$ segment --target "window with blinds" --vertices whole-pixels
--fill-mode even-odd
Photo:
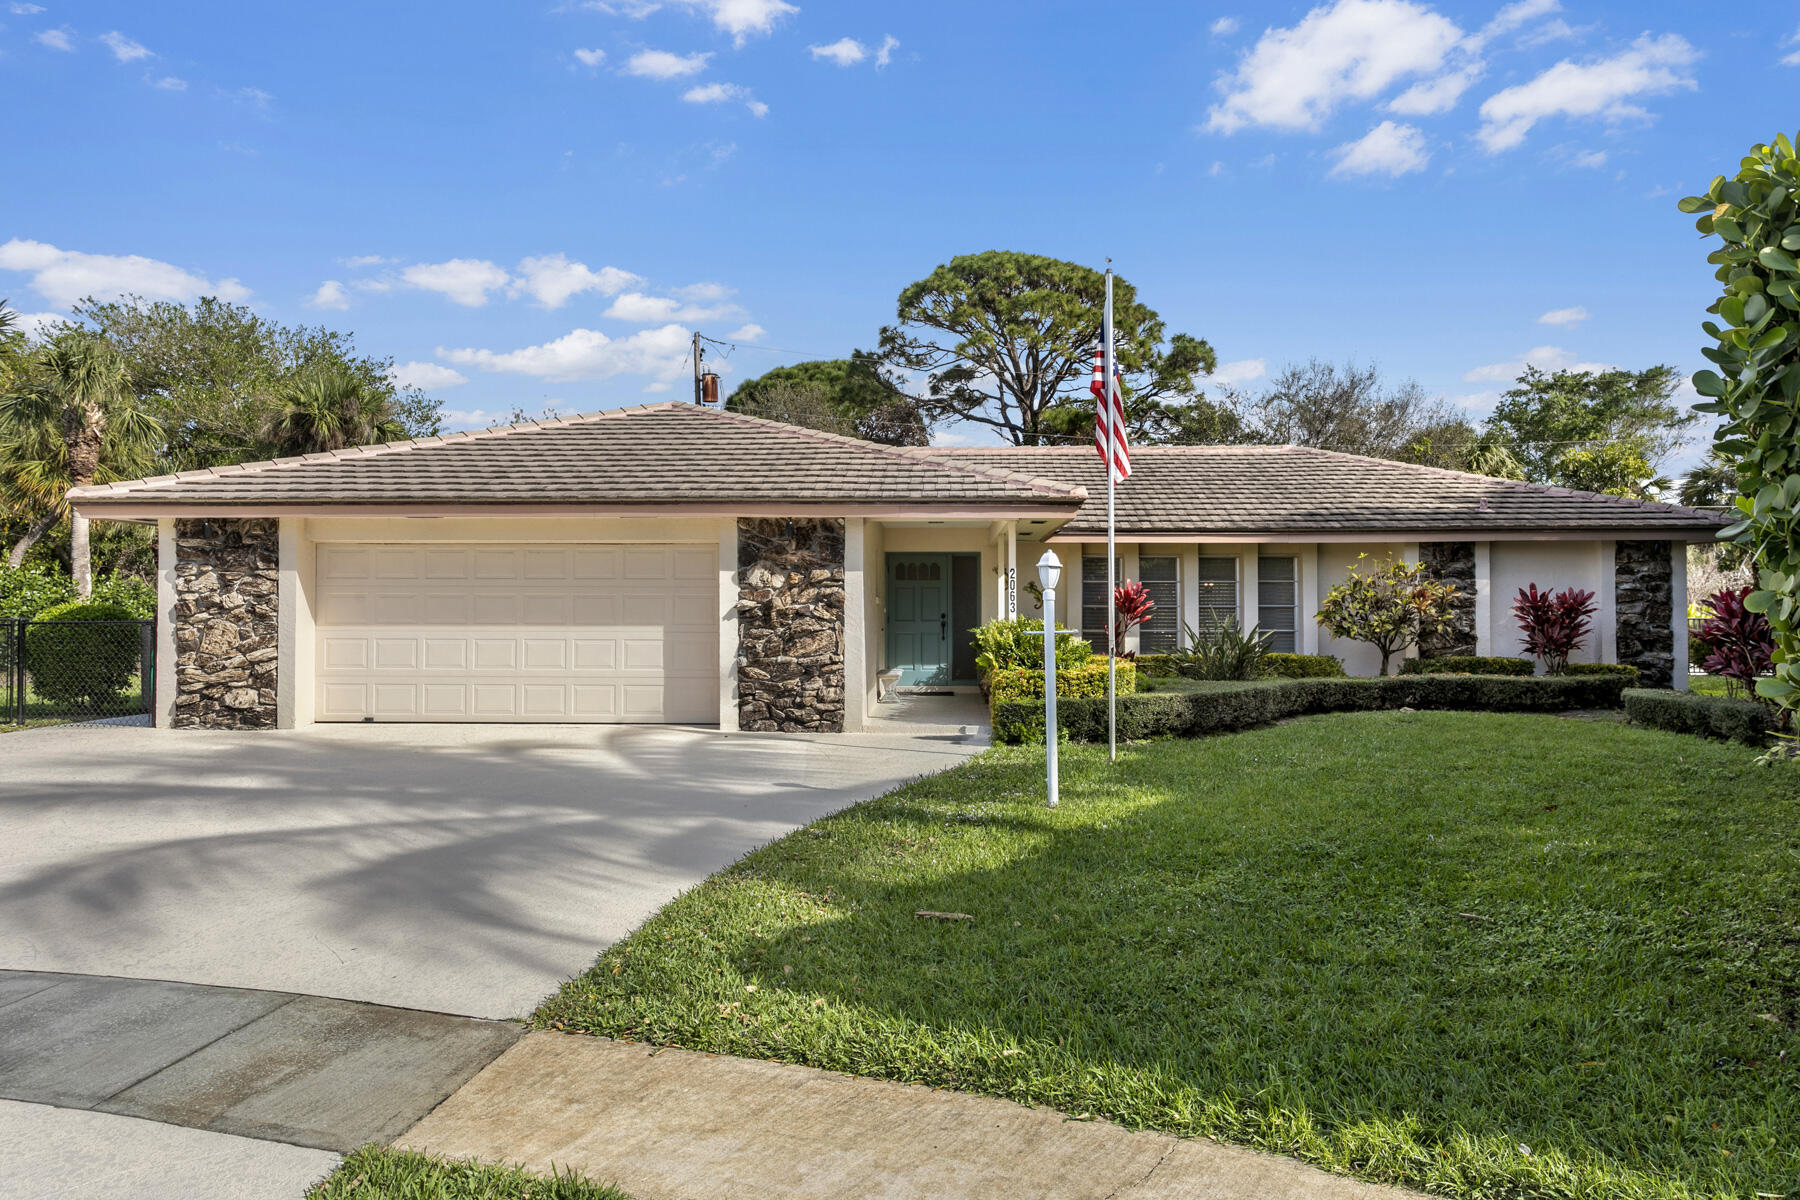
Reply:
[[[1111,618],[1112,607],[1107,587],[1108,582],[1106,557],[1102,554],[1082,556],[1081,607],[1080,627],[1083,635],[1098,652],[1105,653],[1108,642],[1108,623]],[[1117,563],[1115,559],[1115,578],[1118,574]]]
[[[1196,586],[1198,598],[1199,624],[1196,632],[1204,636],[1238,615],[1238,565],[1236,557],[1222,556],[1201,556],[1198,560]]]
[[[1140,652],[1150,654],[1177,651],[1180,636],[1179,559],[1175,556],[1160,556],[1140,555],[1138,562],[1139,579],[1155,606],[1149,620],[1138,629]]]
[[[1295,653],[1297,648],[1298,611],[1297,560],[1291,556],[1260,556],[1258,560],[1258,625],[1263,633],[1272,635],[1268,645],[1272,652]]]

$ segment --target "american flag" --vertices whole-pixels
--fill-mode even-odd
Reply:
[[[1095,446],[1103,461],[1110,462],[1112,470],[1112,481],[1116,484],[1127,478],[1131,471],[1119,371],[1115,364],[1110,398],[1105,381],[1105,353],[1103,347],[1096,347],[1091,391],[1097,400],[1095,432]]]

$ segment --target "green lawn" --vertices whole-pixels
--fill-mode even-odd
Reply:
[[[1800,1177],[1800,775],[1755,765],[1745,749],[1615,724],[1535,716],[1398,712],[1330,715],[1208,740],[1130,745],[1110,770],[1100,747],[1065,748],[1061,809],[1041,806],[1042,751],[1007,748],[816,824],[762,850],[677,900],[541,1007],[532,1023],[969,1090],[1287,1153],[1353,1174],[1465,1197],[1787,1195]],[[918,910],[970,914],[973,921],[921,919]]]
[[[307,1191],[306,1200],[627,1200],[624,1194],[611,1187],[598,1186],[573,1173],[559,1173],[552,1177],[536,1175],[513,1168],[466,1161],[448,1161],[410,1152],[368,1146],[351,1153],[337,1170]]]

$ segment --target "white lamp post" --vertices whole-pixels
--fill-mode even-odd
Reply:
[[[1040,584],[1043,591],[1044,619],[1045,709],[1048,807],[1057,807],[1059,797],[1057,724],[1056,717],[1056,622],[1055,603],[1056,591],[1062,572],[1060,561],[1052,550],[1047,548],[1037,564]]]

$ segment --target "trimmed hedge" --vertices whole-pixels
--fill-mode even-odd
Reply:
[[[1638,687],[1639,677],[1639,668],[1629,664],[1605,663],[1572,663],[1567,665],[1562,673],[1565,676],[1611,676],[1627,679],[1626,687],[1633,688]]]
[[[1778,729],[1778,718],[1769,707],[1755,701],[1657,689],[1633,689],[1623,691],[1623,704],[1626,717],[1632,722],[1654,728],[1761,745]]]
[[[992,672],[989,678],[990,702],[995,711],[1003,704],[1024,701],[1041,704],[1044,694],[1044,672],[1042,668],[1012,668]],[[1105,698],[1107,682],[1107,659],[1103,656],[1078,666],[1057,671],[1059,705],[1065,699]],[[1136,668],[1131,660],[1121,659],[1117,662],[1116,689],[1120,696],[1136,692]]]
[[[33,629],[26,642],[26,669],[32,676],[31,687],[38,695],[57,703],[101,703],[120,694],[139,671],[140,633],[135,612],[120,605],[102,602],[73,601],[43,610],[35,620],[46,623]]]
[[[1269,653],[1262,658],[1258,673],[1259,678],[1344,678],[1346,674],[1341,660],[1333,656],[1289,653]]]
[[[1497,656],[1446,656],[1428,659],[1407,659],[1400,666],[1401,675],[1458,674],[1493,676],[1532,676],[1535,672],[1535,664],[1531,659]]]
[[[1542,713],[1619,707],[1627,680],[1617,675],[1529,678],[1469,675],[1426,675],[1409,677],[1281,680],[1199,683],[1188,690],[1119,696],[1117,733],[1126,741],[1168,736],[1193,737],[1233,731],[1297,716],[1342,711],[1392,710],[1400,708]],[[1020,742],[1043,736],[1042,701],[1018,701],[994,706],[994,737],[1001,742]],[[1103,698],[1059,702],[1059,725],[1071,741],[1103,741],[1106,737],[1106,705]]]

